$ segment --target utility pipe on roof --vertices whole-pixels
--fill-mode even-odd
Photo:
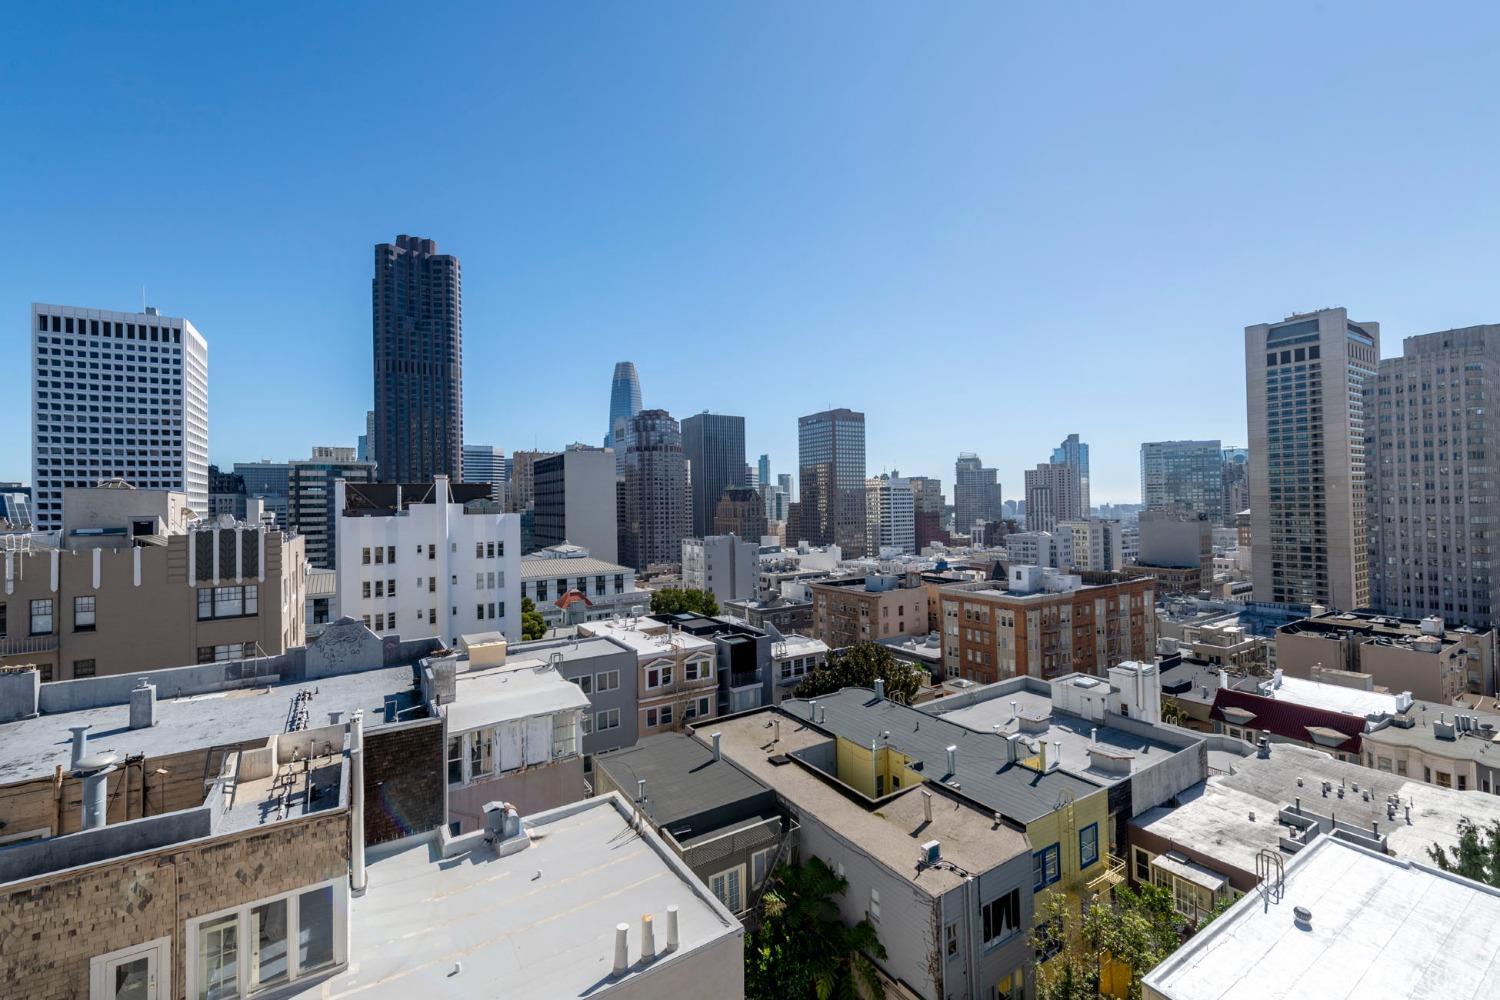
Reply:
[[[363,893],[367,885],[364,820],[365,796],[364,791],[363,732],[363,710],[355,712],[349,724],[351,768],[351,890],[357,894]]]

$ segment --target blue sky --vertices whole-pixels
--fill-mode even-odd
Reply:
[[[130,310],[142,300],[193,321],[209,340],[213,461],[304,456],[313,444],[353,444],[371,399],[369,287],[373,244],[407,231],[463,258],[467,439],[512,449],[602,438],[613,362],[630,357],[640,368],[646,404],[684,416],[704,408],[746,415],[749,453],[770,452],[774,471],[794,471],[797,415],[835,405],[866,411],[870,467],[951,478],[954,454],[971,449],[999,468],[1007,498],[1020,494],[1021,472],[1074,430],[1092,445],[1095,499],[1136,499],[1139,442],[1181,436],[1244,443],[1243,326],[1330,304],[1382,323],[1385,355],[1406,335],[1499,319],[1497,10],[1327,3],[1273,5],[574,4],[406,5],[24,5],[9,12],[0,55],[0,313],[12,363],[0,368],[0,423],[28,427],[27,314],[32,300]],[[22,430],[0,437],[0,478],[29,478],[29,440]]]

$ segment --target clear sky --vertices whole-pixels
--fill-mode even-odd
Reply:
[[[372,245],[404,232],[430,237],[463,260],[466,439],[510,449],[602,440],[613,362],[635,360],[648,406],[745,414],[749,456],[770,452],[773,472],[794,471],[797,415],[836,405],[866,411],[870,470],[939,475],[950,490],[956,452],[971,449],[999,468],[1006,497],[1019,496],[1022,471],[1073,430],[1091,444],[1095,500],[1136,500],[1140,441],[1182,437],[1245,443],[1242,327],[1329,304],[1381,323],[1387,356],[1410,334],[1499,319],[1500,17],[1494,4],[904,4],[406,4],[21,4],[8,9],[0,49],[0,313],[10,361],[0,371],[0,478],[29,479],[28,307],[33,300],[123,310],[149,303],[192,321],[210,341],[211,457],[215,462],[305,456],[313,444],[354,444],[371,401],[370,288]]]

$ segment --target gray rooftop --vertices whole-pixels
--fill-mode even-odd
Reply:
[[[653,995],[653,978],[688,961],[700,976],[725,961],[723,989],[741,981],[743,928],[653,832],[635,833],[624,801],[610,794],[540,813],[524,820],[532,841],[520,852],[499,858],[477,833],[454,844],[473,843],[458,855],[444,858],[436,840],[405,841],[369,852],[368,892],[352,901],[349,968],[291,995],[304,997],[357,996],[398,1000],[500,996],[521,1000],[604,995],[620,983],[635,996]],[[629,924],[629,967],[624,977],[611,978],[616,926]],[[641,915],[652,914],[659,957],[649,963],[640,962]],[[668,905],[678,906],[680,947],[665,953]],[[704,977],[699,984],[711,989],[712,977]]]
[[[635,651],[608,638],[598,637],[580,637],[576,638],[535,640],[510,644],[507,651],[508,658],[531,657],[549,661],[553,653],[561,653],[564,663],[589,661],[602,656],[625,654],[634,662]]]
[[[769,789],[726,760],[715,760],[711,747],[684,733],[668,733],[643,739],[637,745],[596,756],[595,767],[609,775],[618,787],[633,796],[639,779],[646,779],[647,814],[658,826],[667,827],[703,813],[766,796]]]
[[[71,761],[71,726],[89,725],[90,748],[153,757],[192,749],[245,742],[285,732],[293,697],[303,688],[315,692],[309,704],[312,726],[325,724],[331,711],[351,712],[364,709],[367,729],[383,723],[388,702],[394,705],[395,718],[402,720],[424,714],[413,666],[399,666],[303,681],[287,682],[173,698],[167,690],[158,690],[157,724],[151,728],[129,729],[129,703],[46,714],[0,725],[0,784],[51,775],[59,764],[66,770]]]
[[[1043,774],[1007,760],[1006,740],[992,732],[978,732],[951,721],[884,698],[879,699],[867,688],[846,688],[839,692],[814,698],[819,708],[827,708],[825,719],[813,726],[865,746],[884,740],[892,747],[919,761],[925,778],[933,782],[949,781],[946,748],[956,745],[958,790],[959,794],[1024,826],[1054,811],[1066,795],[1076,800],[1100,790],[1101,786],[1059,770]],[[784,712],[803,720],[811,720],[810,700],[789,699],[780,706]]]
[[[1404,715],[1412,724],[1409,728],[1393,722],[1365,734],[1363,739],[1368,751],[1373,753],[1379,744],[1413,748],[1451,759],[1472,760],[1493,767],[1500,767],[1500,714],[1470,712],[1428,701],[1415,701]],[[1454,718],[1458,715],[1470,716],[1476,720],[1474,727],[1462,733],[1455,731]]]
[[[1321,838],[1287,865],[1283,896],[1250,892],[1145,977],[1146,994],[1172,1000],[1260,1000],[1271,997],[1303,997],[1324,1000],[1476,1000],[1500,996],[1500,947],[1493,930],[1500,925],[1500,890],[1417,864],[1394,859],[1330,838]],[[1312,917],[1305,923],[1294,918],[1293,907],[1306,907]]]
[[[925,709],[943,719],[982,733],[1000,732],[1011,733],[1021,732],[1021,715],[1046,718],[1049,722],[1045,733],[1027,733],[1035,738],[1061,746],[1060,766],[1066,771],[1106,785],[1125,780],[1126,775],[1101,771],[1093,766],[1089,749],[1094,746],[1118,759],[1128,755],[1132,774],[1195,742],[1195,737],[1184,735],[1176,745],[1163,739],[1139,735],[1112,726],[1096,724],[1087,719],[1054,709],[1050,697],[1028,690],[1018,689],[944,713],[942,701],[933,702]]]
[[[621,565],[590,557],[553,558],[528,556],[521,559],[521,577],[523,581],[569,579],[570,585],[580,576],[606,575],[611,576],[623,573],[633,574],[633,570]]]

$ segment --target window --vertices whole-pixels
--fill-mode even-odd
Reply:
[[[476,541],[475,545],[476,551],[475,558],[478,559],[484,558],[484,543]]]
[[[496,555],[496,547],[494,542],[490,542],[487,546],[488,557],[493,559]],[[503,554],[503,548],[502,550],[502,556]]]
[[[374,562],[377,564],[384,564],[384,549],[380,547],[376,547],[374,550]]]
[[[362,550],[362,564],[370,564],[372,561],[372,550],[368,547],[364,547]]]
[[[1036,934],[1038,939],[1037,954],[1038,959],[1045,961],[1057,955],[1062,949],[1065,943],[1065,933],[1061,915],[1052,919],[1038,922]]]
[[[871,888],[867,915],[873,922],[878,923],[880,919],[880,902],[878,890]]]
[[[590,735],[593,731],[593,717],[587,713],[583,713],[580,718],[580,727],[583,735]]]
[[[595,684],[595,691],[601,693],[613,691],[619,688],[619,670],[613,670],[597,673],[594,678]]]
[[[1133,850],[1135,881],[1140,884],[1148,884],[1151,879],[1151,866],[1152,854],[1136,846]]]
[[[337,897],[344,891],[337,882],[283,894],[187,922],[189,945],[187,957],[189,994],[195,1000],[227,1000],[285,984],[341,961],[344,950],[344,919]]]
[[[386,547],[387,555],[387,562],[393,564],[396,560],[396,552],[394,544]]]
[[[609,709],[595,715],[595,724],[594,728],[596,732],[601,732],[613,729],[619,727],[619,709]]]
[[[1098,832],[1098,824],[1096,823],[1083,828],[1079,834],[1079,847],[1080,869],[1085,869],[1099,861]]]
[[[996,991],[996,1000],[1022,1000],[1025,996],[1024,969],[1018,968],[1007,976],[1003,977],[997,984]]]
[[[647,675],[647,688],[654,688],[667,686],[672,683],[672,668],[670,664],[648,668]]]
[[[372,596],[372,583],[367,580],[362,582],[362,599],[370,599]],[[205,617],[202,613],[202,600],[203,592],[200,591],[200,618]]]
[[[53,603],[51,599],[30,600],[30,635],[44,635],[53,633]]]
[[[710,886],[713,893],[733,914],[741,911],[742,896],[741,892],[744,866],[740,865],[712,876],[710,880]]]
[[[945,954],[949,957],[953,957],[957,955],[958,949],[958,928],[956,923],[950,923],[945,926],[944,941],[945,939]]]
[[[435,544],[429,544],[427,547],[427,553],[429,560],[435,560]]]
[[[589,675],[585,675],[571,679],[580,688],[586,696],[592,693],[593,676]]]
[[[1013,890],[981,906],[982,943],[986,949],[1012,937],[1020,931],[1021,913],[1020,889]]]
[[[706,718],[709,714],[709,699],[706,697],[702,697],[686,703],[684,711],[684,720],[699,718]]]
[[[74,678],[81,678],[94,677],[96,674],[96,661],[93,659],[82,659],[73,661],[73,674]]]
[[[767,848],[753,853],[751,860],[751,886],[759,886],[764,880],[767,874],[767,867],[770,861],[771,849]]]
[[[684,671],[684,681],[693,681],[705,679],[711,676],[712,672],[711,664],[707,661],[700,661],[694,660],[685,664]],[[670,675],[667,682],[670,683]]]
[[[448,784],[463,784],[463,736],[450,736],[448,743]]]
[[[197,611],[199,620],[257,615],[258,611],[258,587],[254,585],[202,588],[197,591]],[[369,597],[369,583],[364,583],[364,596]]]
[[[75,631],[93,631],[95,627],[96,597],[92,596],[79,596],[74,598],[74,613]]]
[[[493,733],[489,729],[468,734],[468,739],[470,743],[470,771],[471,779],[488,775],[493,772],[494,767],[493,752]]]
[[[1050,884],[1054,884],[1060,880],[1060,856],[1059,845],[1055,844],[1033,853],[1033,875],[1034,891],[1040,891]]]

